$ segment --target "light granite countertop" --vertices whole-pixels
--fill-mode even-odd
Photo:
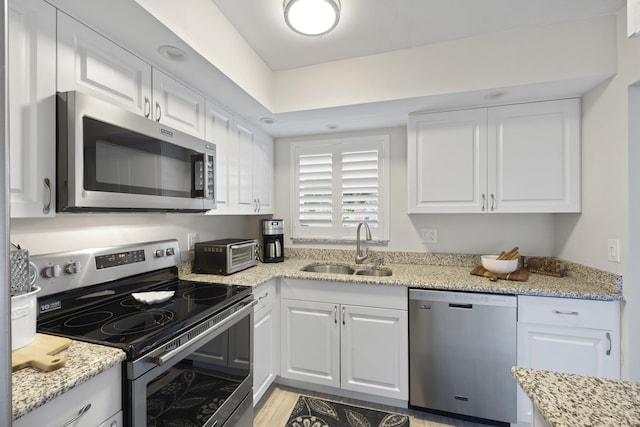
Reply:
[[[371,267],[370,264],[356,265],[351,261],[328,261],[324,259],[290,258],[280,263],[260,263],[256,266],[227,276],[211,274],[191,274],[191,263],[184,263],[181,269],[181,278],[187,280],[251,286],[255,287],[274,278],[305,279],[357,283],[390,285],[445,290],[544,296],[605,300],[622,300],[621,286],[616,276],[596,273],[577,276],[557,277],[531,273],[527,281],[522,282],[506,280],[491,281],[487,278],[469,274],[475,265],[467,260],[461,265],[430,265],[415,263],[385,263],[383,267],[393,270],[392,276],[368,276],[304,272],[300,268],[313,263],[337,263],[349,265],[356,270]]]
[[[612,427],[640,426],[640,384],[631,382],[568,374],[524,368],[514,367],[511,373],[546,421],[553,427],[583,427],[587,426]]]
[[[109,368],[124,361],[126,356],[125,352],[120,349],[72,340],[70,346],[56,354],[66,358],[66,365],[54,371],[47,372],[31,367],[21,369],[12,373],[12,419],[14,420],[41,406],[62,394],[103,372]]]
[[[300,268],[313,263],[335,263],[346,264],[357,270],[372,267],[372,264],[354,265],[353,251],[341,250],[300,250],[290,250],[289,258],[281,263],[260,263],[256,266],[228,276],[191,273],[191,262],[183,262],[180,271],[180,279],[256,287],[274,278],[303,279],[425,288],[458,291],[465,291],[605,300],[622,300],[622,277],[576,265],[570,265],[571,275],[562,278],[532,273],[525,282],[502,280],[493,282],[484,277],[470,275],[471,270],[479,264],[479,257],[472,255],[427,254],[405,253],[384,253],[387,262],[382,266],[393,270],[392,276],[365,276],[303,272]],[[45,372],[32,368],[25,368],[12,373],[12,396],[13,420],[20,417],[125,359],[125,352],[115,348],[76,341],[72,341],[71,346],[58,354],[67,358],[66,366],[51,372]],[[379,252],[371,258],[383,256]]]

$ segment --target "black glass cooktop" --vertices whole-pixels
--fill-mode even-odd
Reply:
[[[252,292],[248,287],[177,280],[172,274],[165,275],[160,271],[113,283],[102,285],[69,294],[53,295],[44,300],[39,300],[41,314],[38,323],[38,331],[86,341],[114,346],[124,349],[130,357],[134,357],[172,337],[183,329],[196,324],[208,317],[223,310]],[[153,304],[142,303],[133,298],[132,292],[173,291],[174,295],[166,301]]]

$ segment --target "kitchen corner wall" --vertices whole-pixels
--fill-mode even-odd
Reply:
[[[637,123],[640,106],[640,92],[637,88],[640,83],[640,38],[627,39],[626,11],[624,7],[617,15],[617,74],[583,96],[582,111],[582,214],[578,217],[557,216],[555,220],[555,245],[560,257],[618,274],[623,275],[623,293],[625,300],[622,323],[623,378],[638,382],[640,378],[640,336],[637,332],[637,326],[640,322],[640,265],[634,261],[640,251],[640,239],[638,209],[640,205],[640,182],[635,171],[640,163],[638,148],[640,144],[640,131],[629,134],[629,127]],[[607,239],[621,239],[621,263],[607,261]],[[630,110],[630,104],[636,109]]]
[[[11,241],[29,250],[31,255],[106,246],[110,246],[166,239],[178,239],[182,259],[186,260],[190,255],[187,249],[187,233],[198,233],[198,241],[203,241],[227,237],[250,238],[259,238],[259,219],[264,217],[252,216],[224,216],[197,214],[151,213],[101,213],[91,214],[59,213],[55,219],[17,219],[11,221]]]
[[[554,256],[554,225],[553,214],[423,214],[407,215],[407,137],[406,126],[349,133],[334,133],[304,137],[279,138],[275,142],[275,217],[283,218],[287,227],[285,246],[292,245],[290,234],[292,208],[290,195],[291,189],[290,145],[294,142],[357,136],[387,134],[390,138],[390,239],[388,245],[380,247],[384,250],[401,251],[462,253],[494,253],[516,246],[520,246],[520,252],[526,255]],[[437,229],[438,244],[427,244],[422,242],[422,229]],[[303,243],[299,247],[355,248],[354,244],[321,244]]]

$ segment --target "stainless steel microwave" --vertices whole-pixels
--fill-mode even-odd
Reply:
[[[216,158],[215,145],[193,136],[174,129],[86,94],[74,91],[58,93],[57,160],[57,210],[77,212],[94,211],[171,211],[200,212],[215,208],[215,168]]]

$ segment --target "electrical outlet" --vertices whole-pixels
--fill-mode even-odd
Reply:
[[[198,234],[196,233],[188,233],[187,236],[187,249],[190,250],[194,250],[195,244],[199,239],[198,238]]]
[[[620,263],[621,262],[620,253],[620,243],[619,239],[608,239],[608,261]]]
[[[435,229],[423,229],[422,232],[422,239],[424,243],[437,243],[437,230]]]

